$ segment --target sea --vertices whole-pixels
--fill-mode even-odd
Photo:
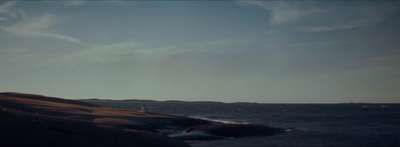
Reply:
[[[142,105],[146,106],[149,112],[168,114],[202,119],[226,123],[253,124],[267,125],[273,127],[284,128],[292,130],[286,133],[270,136],[256,136],[224,139],[218,140],[194,141],[187,142],[192,146],[280,146],[284,147],[293,146],[321,146],[325,147],[340,146],[400,146],[400,104],[382,104],[360,103],[326,104],[281,104],[241,103],[201,102],[165,101],[135,100],[110,100],[88,99],[84,101],[102,106],[120,108],[126,109],[139,110]]]

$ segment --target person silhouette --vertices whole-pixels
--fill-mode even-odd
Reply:
[[[140,110],[140,112],[146,112],[146,106],[144,105],[143,104]]]

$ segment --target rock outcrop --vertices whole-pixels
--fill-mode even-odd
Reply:
[[[268,127],[268,126],[245,124],[227,124],[198,119],[161,114],[122,109],[103,107],[80,101],[37,95],[14,93],[0,93],[0,136],[2,146],[131,146],[135,147],[150,146],[190,146],[182,140],[202,140],[223,139],[229,137],[258,136],[264,136],[282,133],[283,129]]]
[[[216,125],[202,125],[189,128],[183,131],[183,133],[199,132],[203,132],[214,135],[225,137],[234,137],[253,136],[266,136],[279,134],[284,132],[284,130],[279,128],[275,128],[266,126],[250,124],[218,124]]]
[[[102,107],[79,101],[70,100],[36,95],[12,93],[0,93],[0,137],[2,146],[135,146],[139,147],[146,146],[189,146],[182,141],[168,137],[158,132],[157,129],[164,128],[169,125],[176,125],[176,127],[187,127],[179,125],[190,121],[193,125],[202,124],[208,124],[209,122],[202,120],[196,120],[188,118],[167,115],[148,113],[142,113],[130,110]]]

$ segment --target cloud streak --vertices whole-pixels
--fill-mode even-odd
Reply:
[[[272,25],[276,25],[283,24],[295,21],[302,18],[311,16],[315,14],[319,13],[323,11],[322,9],[310,8],[312,9],[306,9],[295,6],[283,1],[277,1],[279,2],[271,1],[235,1],[235,3],[241,6],[248,7],[255,7],[253,6],[259,7],[266,10],[270,12],[271,16],[270,22]]]
[[[5,31],[11,34],[24,37],[34,37],[32,38],[38,37],[42,38],[55,39],[64,41],[77,44],[88,46],[91,46],[88,44],[86,44],[82,42],[78,39],[68,36],[59,34],[43,32],[31,31],[27,30],[10,28],[2,26],[0,28]]]
[[[71,6],[81,6],[87,3],[89,1],[83,0],[73,0],[71,1],[44,1],[44,2],[57,5],[61,5],[70,7]]]
[[[45,13],[39,16],[31,17],[25,17],[29,19],[24,19],[20,22],[12,26],[14,28],[27,30],[36,31],[41,31],[51,27],[58,23],[62,21],[62,19],[53,15]]]
[[[31,17],[30,19],[24,19],[21,21],[10,27],[0,26],[0,29],[8,33],[18,36],[24,37],[37,38],[54,39],[72,43],[87,46],[94,46],[83,42],[76,38],[69,36],[56,33],[50,33],[45,30],[53,26],[57,23],[63,20],[50,14],[43,14],[43,15],[35,17]]]
[[[12,10],[10,10],[10,8],[18,4],[18,2],[16,1],[10,1],[6,2],[2,5],[0,7],[0,14],[4,14],[8,15],[8,17],[14,18],[18,15]],[[1,21],[9,19],[6,17],[1,17],[0,20]]]
[[[0,7],[0,13],[6,13],[7,14],[11,12],[9,11],[11,10],[7,9],[13,6],[17,5],[18,2],[16,1],[9,1],[7,2],[6,2],[2,5]]]
[[[198,59],[194,59],[191,57],[197,58],[207,55],[211,52],[216,52],[215,46],[227,45],[231,45],[235,41],[225,40],[215,40],[211,41],[205,42],[185,43],[176,45],[154,45],[151,43],[146,43],[135,41],[129,41],[113,43],[113,44],[95,46],[88,49],[73,53],[57,59],[53,62],[55,67],[76,67],[84,65],[108,64],[123,63],[128,63],[131,65],[136,65],[141,67],[172,63],[170,62],[182,61],[187,62],[191,62]],[[235,40],[236,44],[239,41]]]
[[[333,31],[347,29],[361,27],[372,25],[377,23],[381,20],[379,19],[367,19],[363,20],[356,20],[350,21],[344,24],[337,25],[331,26],[326,26],[310,27],[306,27],[301,29],[302,31],[307,32],[320,32]]]
[[[79,6],[84,4],[88,1],[68,1],[64,3],[66,4],[64,5],[69,6]]]
[[[400,56],[385,56],[383,57],[373,57],[369,59],[369,61],[376,62],[390,61],[393,60],[400,60]]]

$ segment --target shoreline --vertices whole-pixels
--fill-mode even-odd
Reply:
[[[262,135],[267,136],[282,133],[281,129],[264,126],[245,124],[234,125],[193,118],[147,112],[98,106],[86,102],[31,94],[11,93],[0,93],[0,136],[4,141],[1,143],[6,146],[135,146],[191,146],[184,141],[193,140],[202,140],[223,139],[227,137],[232,137],[232,133],[236,137]],[[260,129],[266,132],[254,131]],[[199,136],[199,132],[203,132]]]

